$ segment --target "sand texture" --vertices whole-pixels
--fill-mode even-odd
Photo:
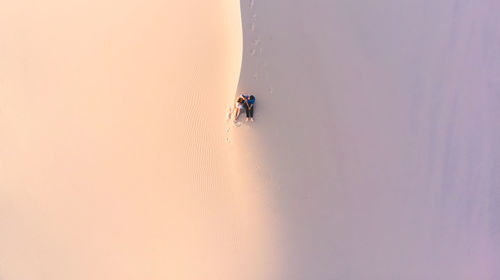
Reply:
[[[0,3],[0,280],[66,279],[285,280],[500,280],[500,149],[500,109],[500,26],[498,1],[424,0],[394,1],[251,0],[87,1],[48,0],[41,2],[22,0]],[[244,122],[244,114],[235,124],[227,118],[235,95],[243,91],[257,96],[255,122]]]
[[[498,1],[278,1],[242,0],[241,4],[244,42],[243,61],[239,89],[257,94],[256,123],[241,131],[245,138],[254,135],[252,146],[259,146],[254,168],[267,184],[280,222],[283,256],[282,279],[407,279],[500,279],[500,185],[499,150],[500,60],[496,50],[500,49],[500,22],[497,15],[500,5]]]
[[[38,2],[18,1],[0,4],[0,279],[108,279],[265,279],[266,270],[259,255],[271,255],[269,244],[272,232],[258,197],[246,194],[246,173],[237,174],[239,162],[232,155],[236,151],[228,144],[224,113],[236,90],[241,64],[242,42],[239,2],[231,1],[202,2],[194,1],[49,1]]]

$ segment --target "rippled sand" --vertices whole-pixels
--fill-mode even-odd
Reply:
[[[248,175],[240,170],[236,148],[228,143],[224,115],[236,89],[241,65],[242,42],[240,9],[237,1],[202,2],[198,1],[121,1],[52,1],[37,2],[21,1],[1,4],[0,102],[0,279],[265,279],[270,274],[266,259],[274,254],[271,242],[274,230],[262,199],[249,193],[256,181],[246,179]]]
[[[241,0],[201,1],[72,1],[50,0],[38,3],[22,0],[0,6],[0,279],[287,279],[359,279],[499,280],[500,242],[499,149],[499,60],[495,50],[500,49],[497,1],[366,1]],[[226,120],[236,92],[250,92],[257,96],[255,123]]]

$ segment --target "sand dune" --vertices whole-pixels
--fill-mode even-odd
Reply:
[[[111,1],[47,1],[36,3],[23,0],[0,4],[0,279],[384,279],[499,279],[500,243],[499,235],[500,183],[496,143],[500,142],[498,80],[499,23],[496,14],[500,5],[493,1],[333,1],[263,0],[221,1]],[[225,119],[236,91],[249,91],[257,96],[255,123],[233,123]]]
[[[236,89],[241,63],[242,42],[239,3],[233,1],[203,2],[195,1],[169,1],[165,2],[111,1],[70,2],[53,0],[37,3],[22,1],[1,4],[0,103],[0,279],[265,279],[269,272],[266,256],[272,256],[273,225],[261,198],[250,193],[256,180],[239,171],[239,161],[233,157],[236,147],[226,143],[227,133],[223,115]]]
[[[496,18],[497,2],[428,1],[274,1],[241,0],[244,42],[243,61],[239,89],[253,91],[258,97],[256,123],[238,131],[243,139],[252,136],[260,154],[253,162],[255,171],[270,188],[269,192],[281,222],[285,266],[282,279],[499,279],[500,273],[497,264],[500,260],[499,215],[500,210],[497,143],[500,139],[496,122],[500,118],[498,88],[499,61],[493,50],[499,48],[498,34],[500,23]]]

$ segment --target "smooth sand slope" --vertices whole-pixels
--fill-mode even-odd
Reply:
[[[244,43],[243,62],[239,89],[252,91],[257,97],[256,123],[239,127],[232,134],[242,144],[251,139],[255,157],[243,160],[250,171],[260,176],[280,220],[285,265],[281,279],[350,279],[354,280],[423,279],[500,279],[500,187],[499,149],[500,61],[497,53],[500,48],[500,22],[497,15],[500,5],[498,1],[420,1],[353,1],[241,0]]]
[[[242,42],[240,9],[237,1],[50,1],[36,2],[23,0],[0,4],[0,280],[57,279],[176,279],[274,279],[269,268],[274,255],[274,226],[263,196],[253,194],[259,179],[240,172],[240,161],[232,155],[239,153],[238,146],[227,144],[228,134],[223,116],[236,89],[241,63]]]

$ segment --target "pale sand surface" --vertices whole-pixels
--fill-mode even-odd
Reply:
[[[500,7],[495,1],[353,1],[241,0],[241,19],[237,1],[173,1],[161,2],[61,1],[29,2],[24,0],[1,5],[0,14],[0,279],[416,279],[498,279],[500,258],[499,151],[495,144],[500,142],[499,113],[499,26],[496,13]],[[249,90],[257,96],[256,123],[234,125],[224,119],[236,89],[241,65],[239,90]]]
[[[241,0],[244,43],[243,61],[239,89],[252,91],[257,97],[256,123],[238,128],[241,146],[250,136],[258,157],[245,162],[261,177],[280,217],[284,262],[283,279],[371,279],[436,279],[500,279],[500,170],[499,161],[500,73],[498,1],[421,1],[356,1]]]
[[[276,229],[265,199],[253,192],[259,180],[239,171],[238,146],[228,144],[224,113],[236,89],[241,63],[242,43],[240,10],[237,1],[49,1],[40,2],[22,1],[0,3],[0,279],[245,279],[269,279],[274,262]]]

